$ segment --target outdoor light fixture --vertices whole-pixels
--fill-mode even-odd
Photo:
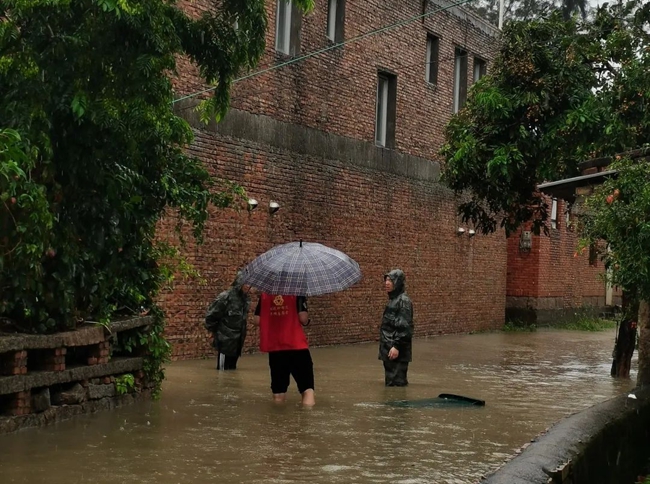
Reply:
[[[469,237],[472,237],[476,235],[476,233],[474,229],[470,229],[468,233]]]
[[[461,227],[460,226],[457,230],[457,235],[460,236],[464,235],[465,231],[465,229]]]
[[[278,203],[271,201],[269,204],[269,214],[272,215],[276,213],[280,208],[280,206]]]
[[[248,211],[250,212],[256,209],[258,205],[258,201],[254,199],[250,198],[247,203],[248,205]]]

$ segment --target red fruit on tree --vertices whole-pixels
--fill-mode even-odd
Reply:
[[[608,204],[612,204],[614,200],[614,196],[613,195],[609,195],[606,200]]]

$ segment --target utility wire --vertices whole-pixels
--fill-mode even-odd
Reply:
[[[233,80],[234,84],[260,75],[275,70],[288,66],[319,55],[339,48],[351,43],[357,42],[364,39],[411,23],[443,11],[469,3],[474,0],[461,0],[447,6],[438,8],[377,29],[359,35],[346,40],[289,60],[285,62],[263,69],[256,71]],[[183,96],[172,101],[172,104],[210,92],[216,89],[216,87],[211,87],[206,89]]]
[[[400,64],[393,67],[399,76],[403,75],[407,73],[412,74],[416,68],[423,69],[431,63],[428,61],[420,60],[409,64]],[[350,65],[342,69],[338,68],[336,72],[336,79],[339,83],[354,78],[358,73],[357,65]],[[295,91],[295,86],[289,86],[281,87],[273,86],[262,90],[255,90],[255,97],[259,97],[269,93],[278,94],[287,91]],[[438,64],[458,58],[469,58],[471,53],[467,52],[457,57],[455,54],[442,56],[437,59]],[[471,56],[489,57],[499,51],[497,46],[487,51],[479,52],[472,52]],[[197,102],[181,107],[180,111],[196,108],[201,103]],[[398,88],[404,88],[405,84],[398,82]],[[426,82],[424,79],[424,70],[422,70],[422,83]]]

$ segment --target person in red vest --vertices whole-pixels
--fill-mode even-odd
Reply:
[[[275,401],[280,403],[286,401],[286,393],[290,384],[290,377],[292,375],[302,396],[302,404],[308,406],[315,405],[313,364],[306,336],[302,327],[309,322],[306,297],[302,296],[270,295],[263,292],[256,307],[254,321],[259,326],[260,338],[260,351],[269,353],[269,363],[271,378],[271,387]]]

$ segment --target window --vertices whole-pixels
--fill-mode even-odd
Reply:
[[[437,84],[438,80],[439,52],[439,38],[432,35],[428,35],[427,40],[426,67],[426,81],[431,84]]]
[[[395,140],[396,93],[396,87],[397,77],[391,74],[380,72],[378,76],[376,108],[376,122],[375,141],[378,146],[394,148]]]
[[[344,40],[345,5],[345,0],[329,0],[328,5],[327,37],[332,41],[338,43]]]
[[[594,266],[596,266],[597,260],[597,249],[595,244],[590,244],[589,249],[589,265]]]
[[[301,13],[293,4],[291,0],[278,0],[276,14],[276,43],[275,47],[278,52],[289,55],[295,55],[299,53],[300,47],[300,32],[302,17]]]
[[[558,202],[556,198],[553,198],[552,202],[551,213],[551,228],[556,229],[557,229],[557,223],[558,217],[557,219],[558,207]]]
[[[454,96],[453,100],[454,100],[453,112],[456,113],[464,106],[467,96],[467,51],[456,47],[455,52],[454,79],[454,88],[453,92]]]
[[[475,57],[474,60],[474,72],[473,79],[475,83],[486,74],[487,70],[487,64],[485,60]]]

